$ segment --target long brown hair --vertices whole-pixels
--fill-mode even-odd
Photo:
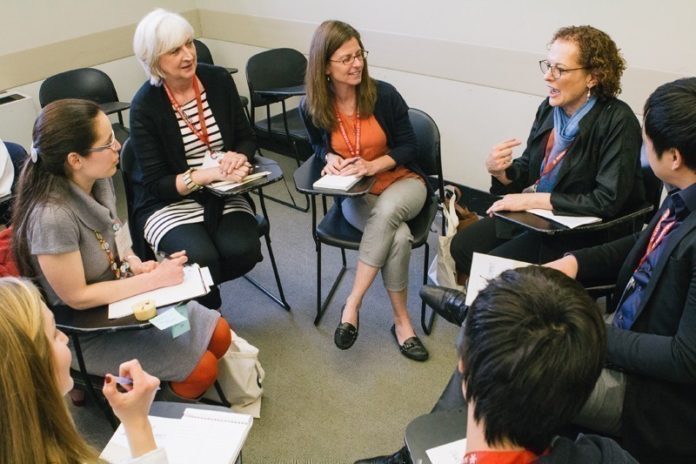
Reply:
[[[326,70],[330,57],[345,43],[354,37],[364,51],[364,47],[359,32],[348,24],[337,20],[329,20],[322,23],[314,33],[310,47],[307,71],[305,77],[307,110],[310,115],[315,126],[331,132],[336,126],[337,122],[334,110],[334,101],[335,95],[331,84],[326,75]],[[367,59],[363,66],[361,82],[357,89],[358,108],[361,118],[368,117],[372,115],[377,97],[376,83],[369,76]]]
[[[57,463],[84,464],[98,461],[98,453],[88,445],[78,433],[59,390],[53,359],[51,344],[45,333],[41,297],[36,287],[27,280],[10,277],[0,279],[0,373],[0,463],[31,463],[40,464]]]
[[[13,232],[12,247],[21,275],[32,278],[35,274],[32,266],[28,238],[34,224],[32,213],[40,206],[53,202],[59,204],[68,192],[67,165],[66,161],[68,154],[74,152],[86,157],[90,147],[96,142],[97,135],[95,122],[100,110],[98,105],[90,101],[74,99],[66,99],[56,101],[48,105],[41,111],[34,124],[31,160],[25,163],[18,182],[12,217]]]

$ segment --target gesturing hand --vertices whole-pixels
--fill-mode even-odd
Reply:
[[[486,168],[490,174],[497,177],[503,175],[505,171],[512,163],[513,148],[521,145],[521,141],[514,139],[509,139],[493,147],[486,160]]]

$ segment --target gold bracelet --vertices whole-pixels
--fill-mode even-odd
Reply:
[[[195,168],[189,168],[183,175],[183,180],[186,187],[190,192],[194,192],[202,188],[202,186],[196,183],[192,178],[192,174],[195,170]]]

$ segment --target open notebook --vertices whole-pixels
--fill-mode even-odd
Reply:
[[[473,255],[465,302],[467,306],[471,305],[480,291],[484,289],[487,285],[489,280],[496,277],[506,270],[522,267],[530,266],[530,263],[475,252]]]
[[[222,464],[235,463],[253,423],[252,417],[248,415],[221,411],[187,408],[181,419],[176,419],[151,416],[149,418],[158,447],[165,448],[169,464],[188,464],[193,463]],[[110,463],[125,462],[131,457],[126,434],[121,423],[100,456]]]
[[[239,182],[221,181],[217,181],[210,184],[207,188],[221,192],[229,192],[235,189],[253,181],[260,179],[267,176],[272,173],[269,171],[261,171],[246,176],[243,180]]]

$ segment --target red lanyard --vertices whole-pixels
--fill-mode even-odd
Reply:
[[[355,120],[354,132],[355,144],[355,148],[351,143],[348,137],[345,127],[338,110],[336,110],[336,114],[339,124],[340,131],[346,144],[351,157],[355,157],[360,156],[361,144],[360,135],[361,137],[361,123],[360,119],[359,112],[356,107]]]
[[[196,135],[199,140],[207,146],[210,151],[212,151],[209,140],[203,107],[200,88],[199,87],[197,78],[194,76],[192,81],[196,99],[199,118],[199,122],[200,130],[197,130],[191,122],[174,97],[166,83],[164,85],[165,90],[172,105],[180,116],[185,122],[191,131]]]
[[[664,222],[670,214],[670,210],[668,208],[660,218],[652,233],[644,254],[637,265],[636,270],[643,264],[649,255],[651,253],[657,248],[667,235],[677,224],[676,219],[674,221],[670,222],[665,225]]]
[[[462,460],[462,464],[529,464],[537,461],[539,456],[527,450],[521,450],[517,451],[486,451],[470,452],[465,454]],[[542,454],[548,454],[548,451],[547,451]]]
[[[536,180],[535,185],[536,185],[540,182],[541,178],[545,176],[551,172],[560,162],[564,158],[568,151],[567,148],[558,154],[554,160],[552,160],[549,164],[548,159],[552,150],[555,138],[554,133],[555,133],[555,129],[551,131],[551,132],[547,141],[545,152],[545,156],[542,164],[543,168],[539,178]]]

